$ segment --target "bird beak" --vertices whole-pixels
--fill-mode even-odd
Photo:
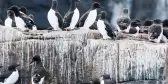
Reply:
[[[20,66],[20,64],[17,64],[16,67]]]

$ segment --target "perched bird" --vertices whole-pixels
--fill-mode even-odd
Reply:
[[[93,25],[96,19],[97,15],[97,8],[101,8],[101,6],[98,2],[94,2],[92,5],[92,6],[87,12],[83,14],[81,18],[79,20],[76,26],[76,27],[80,28],[78,27],[83,27],[79,29],[89,30],[89,27]]]
[[[61,14],[59,13],[57,9],[58,3],[58,1],[56,0],[52,0],[52,3],[51,8],[48,13],[48,17],[47,15],[48,19],[48,20],[50,24],[53,28],[55,30],[64,30],[62,29],[63,25],[63,22]]]
[[[24,31],[28,29],[38,29],[34,27],[36,27],[34,21],[29,17],[25,14],[19,11],[19,8],[17,6],[13,6],[8,9],[14,11],[16,18],[15,16],[16,28],[17,26],[20,30]]]
[[[115,39],[116,35],[114,32],[116,31],[116,29],[112,27],[112,26],[107,20],[107,15],[105,11],[103,11],[102,10],[101,15],[97,22],[97,26],[99,31],[103,37],[103,39]]]
[[[162,22],[163,30],[163,37],[162,38],[163,42],[167,43],[168,41],[168,19],[166,19]]]
[[[34,16],[31,14],[28,15],[27,8],[23,6],[19,8],[19,12],[25,16],[27,16],[28,20],[28,21],[27,25],[29,29],[36,30],[37,30],[37,28],[34,21]]]
[[[100,84],[115,84],[117,83],[113,80],[111,78],[109,74],[105,74],[101,76],[103,77],[100,78],[101,83],[100,81]]]
[[[128,9],[124,8],[126,9],[123,9],[122,13],[118,19],[117,17],[117,23],[118,27],[117,28],[119,32],[127,32],[128,33],[130,28],[131,20],[129,16],[129,12]]]
[[[13,64],[9,66],[7,71],[2,72],[0,75],[0,84],[14,84],[18,81],[19,77],[19,73],[17,69],[15,68],[21,65],[17,64]]]
[[[35,55],[37,56],[34,56],[31,62],[31,64],[35,62],[36,63],[34,69],[33,67],[33,72],[31,78],[32,84],[43,84],[46,79],[48,79],[49,75],[49,74],[44,67],[42,63],[41,59],[39,55]]]
[[[140,26],[140,22],[136,20],[134,21],[132,21],[131,24],[129,32],[129,34],[135,34],[133,36],[137,37],[139,34]]]
[[[77,7],[76,8],[77,2],[81,1],[79,0],[71,0],[71,3],[70,8],[66,14],[65,15],[63,19],[63,28],[66,30],[70,30],[74,29],[79,19],[80,15],[80,13]]]
[[[163,27],[161,23],[161,20],[157,19],[152,22],[154,22],[150,27],[148,33],[148,35],[149,41],[153,42],[160,43],[161,40],[163,35]]]
[[[168,19],[164,19],[166,20],[163,20],[162,25],[164,28],[168,28]]]
[[[16,17],[14,12],[11,10],[7,10],[7,17],[5,21],[5,26],[10,27],[16,27],[15,18]]]
[[[141,27],[140,28],[140,33],[144,33],[148,34],[149,27],[153,24],[153,21],[149,20],[145,20]]]

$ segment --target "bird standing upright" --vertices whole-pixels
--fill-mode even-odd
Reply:
[[[71,3],[70,8],[66,14],[65,15],[63,21],[63,28],[65,28],[65,30],[70,30],[74,29],[79,19],[80,15],[80,13],[77,7],[77,2],[81,1],[79,0],[71,0]]]
[[[56,0],[52,0],[52,4],[50,9],[48,13],[48,16],[47,17],[50,24],[53,28],[55,30],[62,30],[63,22],[61,14],[59,13],[57,8],[58,4],[58,1]]]

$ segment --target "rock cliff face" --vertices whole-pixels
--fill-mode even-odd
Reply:
[[[47,70],[50,72],[52,81],[45,83],[48,84],[78,84],[87,83],[91,80],[95,78],[99,78],[102,74],[106,73],[111,75],[112,79],[121,84],[161,84],[163,81],[163,71],[167,54],[167,44],[162,44],[150,43],[145,41],[125,40],[127,39],[112,41],[114,40],[101,40],[102,36],[97,31],[83,32],[78,30],[69,32],[63,31],[32,31],[28,33],[24,33],[12,28],[8,28],[1,26],[0,27],[0,65],[6,66],[12,63],[20,63],[21,65],[20,70],[21,74],[21,78],[18,82],[18,84],[30,84],[30,79],[32,68],[29,64],[33,56],[37,54],[41,56],[43,63]]]

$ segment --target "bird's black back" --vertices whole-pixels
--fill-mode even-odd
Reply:
[[[74,11],[69,10],[65,16],[64,15],[63,24],[63,28],[69,27],[73,16],[74,15]]]
[[[59,25],[60,28],[63,29],[63,20],[61,15],[57,10],[55,14],[57,16]]]
[[[107,20],[104,20],[104,24],[106,25],[106,29],[105,29],[107,32],[108,36],[110,36],[113,40],[114,38],[115,37],[116,37],[115,33],[113,32],[117,30],[113,27],[112,26]]]
[[[77,24],[76,27],[80,27],[84,26],[85,21],[87,18],[90,12],[90,10],[88,11],[82,15]]]
[[[117,23],[121,30],[123,30],[127,28],[130,24],[131,23],[131,19],[128,17],[130,16],[126,17],[122,17],[117,19]]]

